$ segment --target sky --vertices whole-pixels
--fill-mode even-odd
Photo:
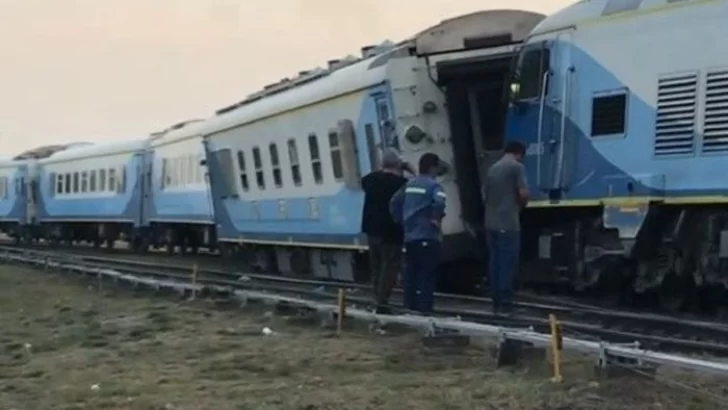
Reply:
[[[303,70],[325,65],[328,60],[359,53],[361,47],[388,39],[399,41],[448,18],[481,10],[503,8],[532,10],[548,14],[574,1],[567,0],[152,0],[0,0],[0,156],[10,156],[41,145],[79,141],[106,141],[141,138],[181,121],[211,116],[215,110],[236,102],[265,85]]]

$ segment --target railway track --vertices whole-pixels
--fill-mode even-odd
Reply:
[[[577,337],[616,343],[637,343],[644,348],[673,352],[728,357],[728,326],[722,323],[602,308],[568,301],[562,303],[556,298],[543,298],[539,300],[517,300],[515,314],[508,317],[492,314],[488,309],[490,302],[489,298],[443,294],[436,294],[436,316],[455,317],[471,322],[520,328],[527,328],[548,333],[548,314],[555,314],[562,323],[565,336]],[[70,250],[66,252],[55,252],[15,247],[0,246],[0,254],[21,256],[38,264],[53,262],[65,267],[82,266],[100,269],[107,269],[138,276],[184,283],[194,282],[210,290],[249,290],[271,293],[316,301],[329,302],[337,297],[339,289],[347,288],[347,298],[350,303],[365,309],[371,308],[372,295],[366,285],[268,275],[244,273],[223,269],[199,268],[193,277],[190,265],[159,263],[121,258],[78,254]],[[402,306],[401,290],[397,289],[392,300],[396,313],[408,313]]]

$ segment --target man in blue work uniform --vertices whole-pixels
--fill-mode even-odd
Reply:
[[[520,256],[520,211],[528,202],[528,187],[526,179],[525,166],[521,163],[525,150],[524,145],[519,142],[511,142],[506,145],[504,156],[489,168],[484,182],[483,191],[485,211],[485,227],[487,244],[489,251],[489,274],[494,313],[510,313],[512,306],[514,276],[517,272]]]
[[[440,264],[442,235],[441,222],[445,215],[446,196],[441,186],[435,178],[441,166],[441,162],[438,156],[432,153],[424,153],[419,160],[419,175],[409,180],[390,200],[390,211],[394,219],[402,224],[404,228],[405,258],[404,293],[405,308],[427,314],[431,314],[433,310],[435,285]]]

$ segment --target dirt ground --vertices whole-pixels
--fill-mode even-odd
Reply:
[[[223,309],[203,301],[194,302],[140,295],[105,284],[100,291],[89,281],[0,264],[0,410],[90,409],[307,410],[389,409],[393,410],[508,409],[642,409],[679,410],[728,408],[711,402],[708,398],[665,383],[632,378],[596,381],[587,360],[569,358],[563,384],[551,384],[546,363],[535,364],[519,369],[496,369],[491,357],[477,348],[443,349],[424,348],[416,333],[372,333],[361,327],[339,335],[315,325],[297,323],[262,307],[244,310]],[[719,395],[727,395],[720,380],[683,374],[670,374],[673,378]]]

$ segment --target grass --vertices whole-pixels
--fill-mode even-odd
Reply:
[[[583,409],[718,409],[714,404],[663,384],[637,379],[594,380],[588,360],[572,359],[565,367],[565,383],[557,385],[548,382],[548,368],[541,363],[518,369],[497,369],[489,355],[475,348],[445,349],[424,348],[416,334],[397,332],[375,334],[355,328],[340,336],[318,326],[305,325],[261,309],[238,310],[222,309],[204,301],[192,302],[144,296],[114,289],[110,283],[98,291],[86,281],[0,264],[0,408],[21,410],[72,409],[310,410],[387,409],[397,410],[514,409],[552,410]],[[699,377],[701,387],[723,395],[722,382]],[[273,335],[263,335],[264,326],[273,330]]]

